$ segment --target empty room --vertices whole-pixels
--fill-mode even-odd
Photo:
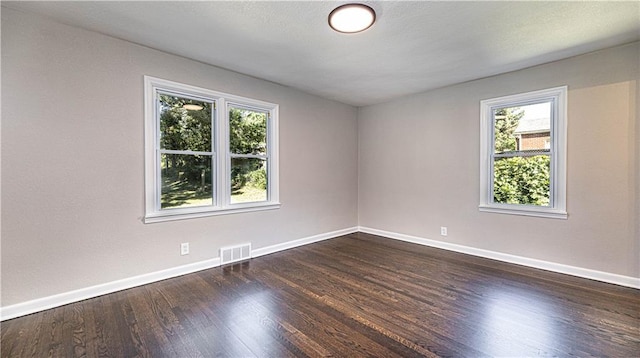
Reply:
[[[425,357],[640,356],[640,2],[362,1],[1,1],[0,357]]]

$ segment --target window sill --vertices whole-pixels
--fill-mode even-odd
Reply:
[[[268,202],[270,203],[258,204],[253,204],[249,205],[245,204],[237,204],[238,206],[221,209],[197,208],[179,211],[179,209],[162,212],[148,213],[143,220],[145,224],[162,222],[198,218],[214,216],[250,212],[269,210],[279,209],[281,205],[279,202]]]
[[[514,215],[529,216],[546,218],[559,219],[567,219],[568,215],[566,211],[557,209],[542,209],[529,206],[523,207],[499,206],[479,205],[479,211],[483,212],[487,212],[503,214]]]

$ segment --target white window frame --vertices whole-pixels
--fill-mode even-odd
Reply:
[[[149,223],[196,218],[209,216],[276,209],[280,207],[279,197],[278,132],[278,117],[279,105],[220,92],[144,75],[145,101],[145,211],[144,222]],[[167,92],[180,96],[197,99],[214,103],[212,129],[213,133],[212,148],[213,173],[212,183],[214,200],[213,205],[163,209],[160,204],[161,186],[160,167],[159,163],[160,145],[159,113],[157,103],[158,92]],[[267,152],[264,157],[267,161],[267,201],[231,204],[230,178],[231,174],[230,166],[231,158],[229,146],[229,124],[228,113],[229,105],[253,109],[267,113]]]
[[[480,198],[479,211],[487,212],[561,219],[567,219],[568,215],[566,209],[566,176],[567,132],[567,86],[561,86],[542,90],[523,93],[483,100],[480,103]],[[551,108],[550,179],[550,202],[549,206],[495,203],[493,193],[493,158],[492,154],[494,149],[494,109],[523,106],[542,102],[551,102]]]

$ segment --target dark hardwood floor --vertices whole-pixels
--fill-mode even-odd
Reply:
[[[229,267],[212,269],[103,296],[3,322],[1,328],[1,357],[8,357],[291,357],[352,357],[365,356],[378,357],[589,356],[640,357],[640,291],[622,287],[358,233],[262,257]]]

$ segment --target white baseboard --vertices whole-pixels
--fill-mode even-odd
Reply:
[[[291,241],[266,247],[252,250],[252,258],[253,258],[281,251],[321,241],[341,236],[357,232],[358,231],[358,227],[349,228],[335,231],[317,235],[301,239]]]
[[[6,320],[53,308],[91,298],[175,277],[220,266],[220,257],[198,262],[119,280],[84,288],[24,302],[8,306],[0,307],[0,321]],[[336,237],[359,231],[357,227],[354,227],[313,236],[253,250],[252,257],[256,257]]]
[[[496,260],[550,271],[614,284],[632,288],[640,289],[640,278],[610,273],[546,261],[519,256],[481,249],[418,237],[366,227],[359,227],[359,231],[384,237],[418,244],[472,255]]]
[[[0,320],[6,320],[79,301],[155,282],[187,274],[206,269],[215,267],[220,265],[220,258],[216,258],[208,260],[202,261],[159,271],[114,281],[54,295],[20,303],[0,308]]]

